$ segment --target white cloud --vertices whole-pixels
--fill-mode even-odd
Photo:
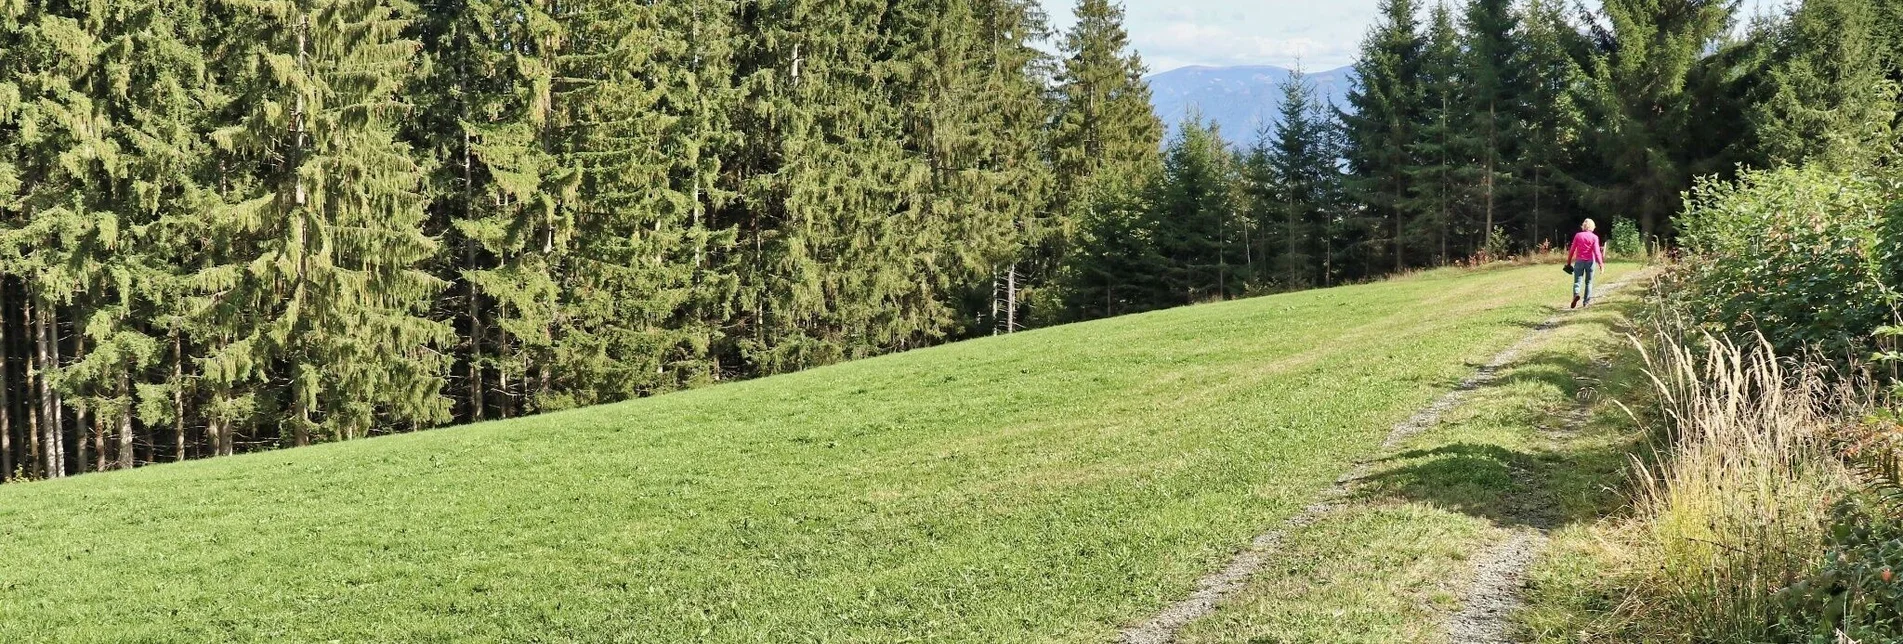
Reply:
[[[1123,0],[1130,40],[1154,73],[1190,65],[1226,66],[1267,64],[1288,67],[1298,62],[1312,71],[1321,71],[1353,63],[1361,37],[1376,19],[1377,0]],[[1052,19],[1053,27],[1066,30],[1074,21],[1071,12],[1076,0],[1040,0]],[[1740,16],[1778,10],[1793,0],[1746,0]],[[1596,8],[1598,0],[1586,0]]]
[[[1299,62],[1311,69],[1322,70],[1351,63],[1362,32],[1373,18],[1377,0],[1124,0],[1127,26],[1133,46],[1155,72],[1191,65],[1269,65],[1291,66]],[[1057,29],[1068,28],[1073,21],[1071,11],[1076,0],[1041,0]]]
[[[1337,67],[1348,63],[1354,56],[1354,43],[1329,42],[1303,35],[1281,36],[1257,33],[1223,26],[1190,22],[1174,22],[1142,34],[1133,34],[1133,44],[1159,71],[1190,64],[1226,66],[1233,65],[1275,64],[1285,66],[1300,62],[1312,69]]]

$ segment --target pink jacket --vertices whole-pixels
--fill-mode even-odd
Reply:
[[[1586,261],[1603,264],[1605,259],[1602,247],[1596,234],[1586,231],[1581,231],[1575,235],[1570,248],[1568,262]]]

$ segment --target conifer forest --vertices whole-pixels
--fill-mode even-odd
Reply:
[[[1225,132],[1193,120],[1166,139],[1116,2],[1079,0],[1075,27],[1057,34],[1033,0],[0,0],[0,469],[8,479],[34,479],[342,440],[598,404],[1027,328],[1270,292],[1355,283],[1398,272],[1562,245],[1586,216],[1618,243],[1669,247],[1684,194],[1699,176],[1732,177],[1742,168],[1854,157],[1892,136],[1903,51],[1903,0],[1805,0],[1783,15],[1750,22],[1729,0],[1607,0],[1589,11],[1562,0],[1381,1],[1381,17],[1362,42],[1348,103],[1327,106],[1300,76],[1285,85],[1280,115],[1254,132]]]

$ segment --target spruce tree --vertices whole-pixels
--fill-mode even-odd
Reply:
[[[1519,144],[1515,168],[1516,202],[1527,217],[1525,225],[1529,247],[1538,247],[1542,241],[1557,243],[1564,239],[1553,234],[1559,221],[1570,219],[1565,204],[1571,203],[1571,192],[1565,189],[1572,181],[1569,175],[1584,123],[1576,98],[1586,83],[1585,73],[1572,53],[1580,48],[1580,36],[1565,17],[1565,7],[1555,0],[1531,0],[1521,7],[1521,44],[1514,65],[1522,75],[1524,93],[1512,136]]]
[[[1462,156],[1472,160],[1473,187],[1481,220],[1475,247],[1484,251],[1499,250],[1482,248],[1508,211],[1502,197],[1510,191],[1517,151],[1512,135],[1520,109],[1518,101],[1523,95],[1521,71],[1516,64],[1521,43],[1516,36],[1517,20],[1510,0],[1469,0],[1463,16],[1464,73],[1466,82],[1464,124],[1472,141]]]
[[[208,268],[198,281],[205,291],[218,291],[258,318],[233,328],[235,337],[214,358],[262,375],[263,366],[290,385],[275,403],[290,443],[302,445],[320,436],[341,439],[366,435],[383,420],[404,426],[445,421],[448,403],[441,395],[443,363],[435,348],[448,342],[450,328],[423,315],[443,283],[420,269],[437,251],[436,241],[424,234],[423,173],[409,147],[396,140],[396,124],[410,110],[398,92],[411,77],[418,44],[401,36],[408,22],[400,7],[373,0],[301,0],[270,4],[233,2],[239,18],[230,36],[243,47],[233,89],[241,116],[237,124],[220,130],[215,138],[230,156],[229,168],[256,168],[213,234],[242,238],[240,263]]]
[[[203,6],[179,2],[124,2],[72,6],[86,14],[72,16],[114,46],[99,47],[91,82],[78,86],[104,121],[100,144],[121,151],[117,159],[92,166],[89,195],[95,223],[77,240],[84,277],[75,299],[75,313],[85,317],[85,337],[73,341],[83,348],[61,379],[72,399],[83,401],[94,421],[93,469],[133,467],[138,416],[153,422],[168,420],[177,412],[167,403],[181,376],[148,378],[163,356],[160,334],[177,334],[187,314],[179,266],[191,262],[190,247],[178,233],[196,227],[196,216],[214,200],[200,182],[205,175],[207,113],[203,107],[219,103],[209,81],[202,48]]]
[[[1750,118],[1762,146],[1762,157],[1775,164],[1798,164],[1814,158],[1837,167],[1854,167],[1872,162],[1875,155],[1886,149],[1897,114],[1896,86],[1887,82],[1893,64],[1880,3],[1851,0],[1807,0],[1793,10],[1788,20],[1770,34],[1775,52],[1769,75],[1769,96],[1751,110]]]
[[[4,6],[4,50],[0,50],[0,117],[5,117],[4,167],[0,167],[0,186],[7,195],[3,243],[8,271],[21,277],[20,329],[26,354],[22,399],[27,410],[34,473],[46,478],[60,478],[69,472],[66,455],[79,436],[68,439],[68,388],[62,380],[73,313],[71,304],[84,293],[97,264],[85,245],[88,238],[97,238],[100,225],[112,226],[111,211],[98,207],[121,152],[107,134],[111,123],[95,112],[84,81],[99,61],[84,55],[62,55],[63,51],[90,52],[99,49],[107,35],[50,5]]]
[[[1659,239],[1669,228],[1669,217],[1680,205],[1682,192],[1690,187],[1687,133],[1695,97],[1686,91],[1687,80],[1712,48],[1727,32],[1736,3],[1719,0],[1606,0],[1601,10],[1606,26],[1598,38],[1603,44],[1592,69],[1593,89],[1583,107],[1595,122],[1593,147],[1602,155],[1608,170],[1591,196],[1602,211],[1636,218],[1643,235],[1649,240]]]
[[[974,203],[978,212],[952,240],[961,261],[972,268],[1006,272],[1002,316],[992,316],[986,326],[992,329],[1061,318],[1062,303],[1040,294],[1056,267],[1036,252],[1039,235],[1053,219],[1054,177],[1047,160],[1051,106],[1047,96],[1053,73],[1053,60],[1038,47],[1051,36],[1042,9],[1032,0],[980,0],[974,3],[974,82],[947,107],[966,117],[971,164],[963,171],[940,170],[950,182],[940,198]],[[973,236],[995,244],[967,245],[956,241]],[[1008,253],[1005,259],[985,256],[998,249]],[[1032,274],[1040,277],[1039,283],[1023,284]],[[980,310],[990,309],[989,303],[981,303]]]
[[[445,233],[446,247],[456,249],[443,276],[459,283],[444,291],[462,339],[459,355],[464,418],[482,419],[491,411],[509,416],[532,404],[524,399],[531,369],[552,363],[557,286],[553,268],[565,248],[554,241],[573,237],[568,221],[558,211],[579,174],[556,157],[559,142],[556,82],[561,48],[569,39],[563,22],[550,13],[553,3],[530,0],[449,0],[427,4],[416,30],[433,63],[431,76],[418,82],[423,94],[409,136],[436,156],[432,181],[434,228]]]
[[[1410,170],[1413,179],[1412,208],[1417,215],[1410,227],[1410,236],[1433,243],[1423,251],[1433,254],[1442,265],[1452,260],[1451,241],[1458,236],[1458,215],[1464,191],[1460,188],[1459,169],[1464,166],[1460,154],[1465,97],[1458,29],[1452,11],[1444,1],[1433,7],[1422,62],[1424,107],[1415,141],[1410,147],[1417,164]]]
[[[1080,217],[1074,251],[1065,256],[1057,278],[1069,320],[1080,320],[1116,316],[1160,308],[1172,300],[1173,291],[1162,278],[1169,266],[1162,254],[1153,221],[1154,206],[1147,200],[1160,169],[1111,167],[1094,174],[1076,195]]]
[[[1421,66],[1424,41],[1420,33],[1414,0],[1381,0],[1378,21],[1362,42],[1360,58],[1355,65],[1354,84],[1347,97],[1349,109],[1342,114],[1347,144],[1344,153],[1353,174],[1348,186],[1357,201],[1368,209],[1374,239],[1384,241],[1395,272],[1406,268],[1405,236],[1410,218],[1414,178],[1408,170],[1415,164],[1411,151],[1425,109]]]
[[[1242,156],[1238,177],[1241,205],[1245,220],[1244,261],[1253,284],[1260,286],[1272,282],[1276,276],[1277,258],[1283,247],[1271,242],[1280,226],[1282,206],[1274,161],[1275,147],[1275,128],[1265,123],[1258,126],[1251,144]]]
[[[706,203],[718,199],[714,160],[701,150],[717,147],[725,136],[717,110],[723,102],[725,16],[717,3],[693,2],[647,5],[604,0],[567,5],[570,49],[559,58],[554,101],[561,140],[558,165],[576,170],[573,188],[559,199],[558,220],[569,222],[572,237],[555,239],[547,245],[573,249],[558,255],[559,306],[553,360],[537,370],[536,403],[546,409],[620,400],[711,379],[707,352],[717,332],[699,313],[710,304],[705,287],[719,288],[725,277],[703,263],[711,245],[726,243],[705,226]]]
[[[1245,219],[1239,216],[1237,205],[1237,173],[1233,156],[1215,124],[1205,124],[1199,115],[1193,115],[1181,125],[1165,153],[1162,171],[1149,197],[1151,236],[1166,267],[1162,276],[1167,298],[1158,305],[1185,305],[1212,298],[1227,298],[1246,291],[1239,269],[1244,265],[1241,240]]]
[[[1332,285],[1340,266],[1336,263],[1333,235],[1338,232],[1342,177],[1338,168],[1340,146],[1335,111],[1320,104],[1315,88],[1299,69],[1281,84],[1282,99],[1275,129],[1275,141],[1270,158],[1281,207],[1276,231],[1280,244],[1278,275],[1283,287],[1292,288]]]
[[[752,248],[742,260],[740,301],[747,329],[738,346],[741,357],[760,373],[776,373],[873,354],[886,347],[923,339],[911,335],[921,317],[938,313],[919,294],[919,285],[899,272],[915,248],[907,233],[919,222],[921,202],[907,198],[922,194],[927,175],[901,145],[899,104],[886,94],[885,78],[897,65],[881,46],[883,3],[847,2],[808,9],[784,4],[746,6],[740,17],[742,28],[752,34],[738,56],[743,128],[757,127],[743,174],[750,177],[741,193],[741,244]]]
[[[1147,70],[1138,55],[1129,49],[1128,36],[1122,24],[1124,13],[1121,7],[1107,0],[1079,0],[1074,10],[1077,22],[1060,42],[1061,65],[1057,78],[1055,123],[1051,135],[1055,198],[1051,211],[1059,219],[1043,227],[1047,254],[1063,254],[1065,246],[1061,234],[1070,218],[1079,217],[1077,196],[1092,174],[1105,167],[1131,168],[1120,173],[1150,174],[1159,165],[1164,126],[1155,114],[1145,76]]]

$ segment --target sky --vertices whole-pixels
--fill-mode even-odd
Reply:
[[[1374,20],[1378,0],[1123,0],[1132,43],[1154,73],[1192,65],[1223,66],[1248,65],[1273,65],[1292,68],[1298,62],[1309,71],[1324,71],[1353,63],[1359,41]],[[1076,0],[1040,0],[1060,33],[1074,22],[1071,12]],[[1745,15],[1777,8],[1789,0],[1746,0]]]

